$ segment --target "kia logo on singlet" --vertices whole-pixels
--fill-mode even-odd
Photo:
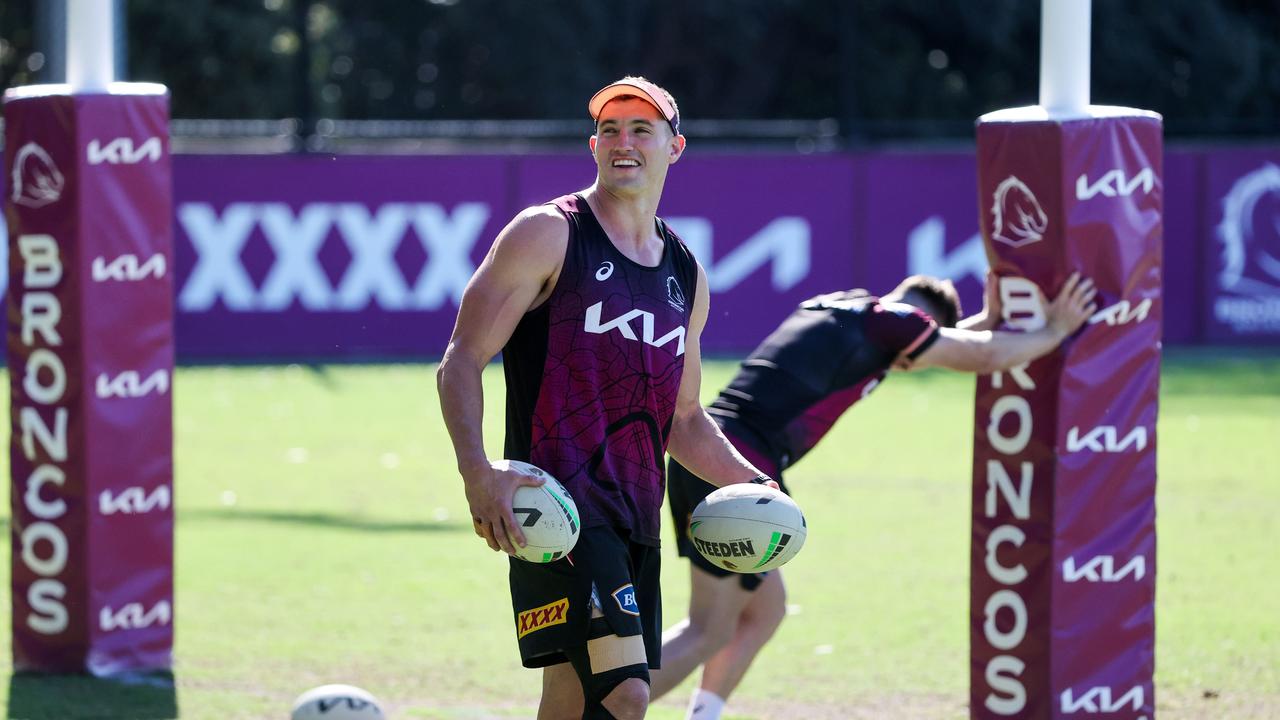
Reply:
[[[640,318],[642,322],[643,343],[655,347],[663,347],[675,339],[676,343],[675,356],[682,356],[685,351],[685,327],[679,326],[662,336],[655,339],[654,318],[652,313],[637,309],[633,309],[605,323],[601,323],[602,302],[598,302],[588,308],[586,312],[584,328],[586,332],[594,334],[604,334],[617,329],[625,339],[636,341],[640,340],[631,324],[633,320]]]

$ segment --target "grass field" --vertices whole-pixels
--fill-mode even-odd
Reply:
[[[433,366],[185,368],[176,379],[177,641],[174,673],[125,683],[78,678],[13,677],[0,695],[12,718],[282,718],[300,691],[325,682],[355,683],[376,693],[398,718],[532,718],[540,676],[519,668],[510,621],[505,557],[489,552],[473,534],[436,401]],[[805,550],[786,570],[793,612],[731,703],[732,718],[961,718],[967,716],[967,611],[972,379],[938,372],[890,379],[787,477],[812,529]],[[1157,705],[1160,718],[1280,718],[1280,540],[1280,356],[1171,353],[1162,378],[1158,512]],[[664,585],[668,625],[683,615],[687,568],[668,554]],[[501,373],[487,374],[489,449],[500,449]],[[649,713],[660,720],[679,719],[691,685],[687,683]],[[703,393],[709,396],[728,379],[733,363],[712,362]],[[8,633],[2,634],[0,670],[9,668]],[[0,595],[10,605],[6,569]]]

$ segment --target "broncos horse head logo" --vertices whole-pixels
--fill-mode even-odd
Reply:
[[[1216,229],[1219,241],[1222,245],[1222,268],[1219,274],[1219,288],[1255,295],[1280,295],[1280,167],[1270,163],[1237,179],[1222,201],[1222,218]]]
[[[34,208],[42,207],[60,199],[65,183],[63,176],[48,153],[40,146],[32,141],[18,149],[14,157],[11,181],[13,203]]]
[[[1016,248],[1042,240],[1048,225],[1048,218],[1035,196],[1024,182],[1011,175],[1001,182],[995,190],[992,210],[994,218],[992,235],[994,239]]]

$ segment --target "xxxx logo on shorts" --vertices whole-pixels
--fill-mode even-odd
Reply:
[[[519,613],[517,618],[518,632],[518,638],[522,638],[528,634],[554,625],[563,624],[567,621],[567,611],[569,604],[567,597],[546,605]]]

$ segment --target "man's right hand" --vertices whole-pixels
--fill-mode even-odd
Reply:
[[[537,487],[544,483],[543,479],[508,469],[500,469],[493,461],[463,472],[465,491],[473,521],[473,531],[484,540],[492,550],[514,554],[516,546],[525,547],[526,541],[512,510],[513,500],[516,489],[521,486]]]
[[[1097,311],[1097,305],[1093,301],[1098,293],[1091,279],[1086,278],[1082,280],[1078,270],[1068,278],[1058,295],[1049,305],[1046,312],[1046,323],[1061,341],[1073,333]]]

